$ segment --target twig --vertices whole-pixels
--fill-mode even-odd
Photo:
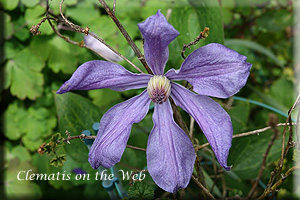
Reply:
[[[130,145],[126,145],[127,148],[129,148],[142,151],[146,152],[146,149],[134,146]]]
[[[99,0],[99,1],[104,8],[108,14],[110,16],[125,38],[135,53],[140,61],[143,65],[149,74],[153,74],[153,73],[147,64],[145,59],[143,55],[131,38],[123,26],[117,18],[114,13],[109,7],[104,0]]]
[[[233,135],[233,138],[237,138],[251,135],[260,135],[258,134],[266,131],[272,128],[269,126],[267,127],[260,129],[256,130],[243,133]],[[195,148],[196,152],[197,151],[205,147],[209,146],[209,143],[204,143],[203,145],[197,146]],[[285,126],[286,124],[287,123],[281,123],[277,124],[277,127]],[[291,126],[294,126],[298,123],[292,123]],[[289,122],[287,125],[290,125]]]
[[[42,19],[37,25],[33,25],[30,29],[30,31],[34,36],[35,34],[35,36],[40,34],[41,32],[40,33],[39,29],[42,23],[43,23],[48,19],[50,19],[56,21],[58,20],[56,19],[48,16],[43,18]]]
[[[201,32],[200,33],[195,40],[191,42],[188,44],[184,44],[181,52],[181,55],[183,59],[186,59],[186,56],[184,55],[186,48],[190,48],[190,46],[195,45],[202,39],[204,39],[209,36],[208,35],[209,28],[205,27],[203,31]]]
[[[272,147],[274,143],[276,138],[278,137],[279,133],[279,131],[277,127],[278,119],[276,115],[274,114],[270,114],[269,124],[274,133],[270,142],[269,143],[267,148],[263,156],[263,160],[261,166],[261,167],[258,174],[256,178],[256,180],[251,189],[246,199],[250,199],[254,192],[256,188],[264,170],[266,165],[266,161],[271,148]]]
[[[93,139],[93,140],[97,137],[95,136],[88,136],[84,134],[74,136],[70,136],[70,134],[67,130],[66,132],[67,138],[64,139],[63,142],[70,144],[70,141],[74,139]],[[129,148],[141,151],[146,152],[146,149],[143,148],[130,145],[126,145],[126,148]]]
[[[281,177],[272,187],[266,190],[265,191],[258,199],[259,200],[263,199],[269,194],[272,192],[274,192],[278,186],[280,186],[283,181],[287,179],[287,178],[293,171],[298,170],[300,169],[300,166],[295,166],[291,168],[283,175]]]
[[[281,155],[280,159],[275,168],[271,173],[271,176],[264,192],[261,196],[262,198],[262,196],[266,197],[269,193],[268,192],[272,186],[273,183],[276,177],[276,176],[280,174],[283,166],[283,161],[287,154],[289,149],[293,146],[292,135],[292,130],[290,130],[290,134],[288,142],[286,148],[284,144],[285,142],[285,140],[286,130],[288,126],[291,126],[291,118],[291,114],[295,107],[298,106],[298,102],[300,97],[300,94],[298,94],[298,96],[295,102],[291,108],[288,113],[288,117],[285,124],[283,132],[282,140]],[[289,128],[292,129],[291,127]]]
[[[210,199],[215,199],[213,195],[200,183],[194,175],[192,175],[192,178],[195,182],[204,192]]]

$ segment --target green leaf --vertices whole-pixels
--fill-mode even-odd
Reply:
[[[272,85],[268,94],[269,97],[273,99],[279,104],[287,108],[285,111],[287,114],[288,108],[292,107],[292,106],[294,102],[294,92],[293,83],[290,81],[286,79],[287,78],[283,76]]]
[[[4,114],[4,133],[7,138],[11,140],[17,140],[25,133],[23,129],[22,128],[22,122],[27,116],[26,110],[16,102],[10,104]]]
[[[95,20],[101,21],[99,12],[92,4],[88,4],[85,2],[79,2],[76,7],[71,7],[67,9],[66,10],[66,15],[71,18],[75,21],[80,23],[81,25],[86,27],[86,26],[90,27],[90,22],[95,22]],[[83,16],[85,17],[82,17]]]
[[[204,44],[208,44],[213,42],[223,44],[224,42],[224,33],[222,19],[222,11],[220,6],[218,0],[205,0],[201,1],[189,0],[188,1],[196,10],[198,17],[200,25],[200,29],[202,32],[205,27],[209,27],[209,35],[207,39],[206,37]]]
[[[95,90],[90,90],[88,91],[88,95],[93,99],[93,103],[98,106],[104,109],[107,109],[113,106],[120,101],[121,97],[121,96],[120,92],[109,89],[105,88],[107,89]]]
[[[296,165],[299,165],[300,161],[300,151],[299,150],[295,148],[294,150],[293,157],[294,158],[292,158]]]
[[[128,189],[128,195],[130,200],[149,200],[154,199],[154,191],[151,185],[150,185],[144,181],[140,182],[135,182],[133,186]]]
[[[27,148],[31,151],[36,151],[40,146],[41,145],[43,144],[44,140],[39,137],[32,138],[32,135],[26,134],[26,135],[22,137],[22,141]]]
[[[66,160],[67,160],[65,155],[64,154],[60,154],[62,155],[59,155],[55,157],[52,159],[51,158],[50,165],[53,165],[55,167],[62,166]]]
[[[19,0],[0,0],[0,4],[3,6],[4,10],[9,10],[9,11],[13,10],[18,6]]]
[[[31,161],[31,156],[29,150],[22,146],[16,146],[12,149],[11,154],[14,159],[15,157],[20,158],[18,159],[22,162],[23,161]]]
[[[3,14],[5,26],[4,33],[4,38],[8,40],[9,39],[10,39],[13,34],[14,29],[13,24],[11,21],[11,16],[6,13]]]
[[[215,196],[220,197],[222,196],[221,192],[217,186],[216,186],[214,182],[210,177],[205,170],[202,170],[204,175],[205,181],[209,189],[210,189],[210,191],[213,186],[213,191],[212,191]]]
[[[17,20],[13,22],[14,26],[15,33],[14,34],[15,37],[22,41],[24,41],[30,37],[30,32],[29,32],[27,27],[25,26],[24,28],[24,24],[26,24],[26,23],[23,16],[20,16]]]
[[[31,28],[33,24],[34,25],[38,24],[44,16],[45,12],[45,8],[41,6],[35,6],[37,7],[29,8],[26,9],[24,17],[25,17],[25,21],[27,22],[27,27],[30,28]]]
[[[53,71],[53,72],[57,73],[61,71],[66,74],[70,74],[74,72],[77,67],[77,60],[76,56],[72,53],[74,48],[81,48],[68,43],[62,39],[58,37],[53,37],[49,45],[51,52],[50,50],[49,56],[48,65]]]
[[[187,44],[195,40],[196,37],[203,31],[205,27],[209,27],[209,33],[208,37],[204,40],[200,40],[198,44],[191,46],[191,49],[187,49],[185,54],[186,56],[196,49],[206,44],[214,42],[224,44],[224,36],[222,20],[221,13],[221,9],[219,5],[217,0],[193,1],[189,1],[190,5],[188,4],[183,4],[183,2],[176,2],[175,6],[172,11],[170,22],[181,34],[177,37],[177,41],[180,48],[182,48],[184,44]]]
[[[235,173],[243,180],[248,179],[252,179],[256,177],[261,166],[261,163],[263,159],[263,156],[268,146],[270,139],[270,135],[274,133],[268,131],[258,135],[254,135],[240,138],[236,138],[232,141],[232,145],[229,156],[228,161],[228,165],[233,165],[232,170]],[[275,140],[274,144],[271,148],[266,164],[266,166],[269,166],[269,163],[276,161],[280,157],[281,147],[281,140]]]
[[[41,1],[39,0],[21,0],[22,4],[23,4],[27,7],[33,7],[39,3]]]
[[[270,50],[263,46],[258,43],[249,40],[235,39],[226,39],[225,41],[225,45],[228,46],[233,49],[236,50],[236,46],[237,47],[247,48],[258,52],[265,55],[277,65],[281,67],[283,70],[284,66],[284,63],[278,59],[274,53]]]
[[[64,94],[55,95],[55,101],[59,124],[59,128],[61,133],[65,133],[66,130],[70,132],[71,135],[79,135],[82,131],[87,129],[92,131],[92,124],[99,121],[101,116],[101,110],[96,106],[89,100],[74,93],[69,92]],[[87,162],[88,150],[86,146],[83,142],[78,139],[70,140],[71,144],[64,145],[65,150],[68,155],[73,159],[78,162]]]
[[[243,102],[237,101],[233,108],[227,111],[230,116],[232,121],[234,134],[235,133],[238,133],[246,129],[250,110],[249,102]]]
[[[10,83],[5,83],[8,85],[12,85],[10,89],[12,94],[20,99],[25,99],[26,97],[32,100],[36,99],[38,97],[42,94],[43,88],[43,82],[44,84],[43,76],[40,72],[44,66],[44,62],[38,57],[37,57],[30,52],[29,48],[26,48],[14,56],[13,60],[8,61],[5,67],[6,76],[10,78]]]
[[[4,191],[7,198],[8,199],[40,199],[42,195],[42,192],[39,186],[39,185],[34,182],[29,180],[25,180],[26,174],[28,170],[31,170],[29,174],[29,175],[36,172],[33,166],[27,161],[23,161],[21,162],[16,158],[7,163],[6,171],[4,173],[5,181],[4,179],[5,183]],[[17,177],[18,173],[20,173],[19,178],[24,180],[18,180]]]

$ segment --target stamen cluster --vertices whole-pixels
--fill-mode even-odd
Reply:
[[[171,86],[170,82],[165,76],[161,75],[155,75],[149,80],[148,84],[147,91],[151,100],[155,103],[161,104],[167,100],[170,95],[171,91]]]

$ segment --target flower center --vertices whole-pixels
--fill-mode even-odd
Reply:
[[[151,100],[155,103],[161,104],[167,100],[170,95],[171,91],[171,86],[170,82],[165,76],[161,75],[155,75],[149,80],[148,84],[147,91]]]

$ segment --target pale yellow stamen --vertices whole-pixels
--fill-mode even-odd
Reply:
[[[170,82],[165,76],[161,75],[155,75],[149,80],[148,84],[147,91],[151,100],[155,103],[159,103],[160,104],[166,101],[170,95],[171,91],[171,86]]]

